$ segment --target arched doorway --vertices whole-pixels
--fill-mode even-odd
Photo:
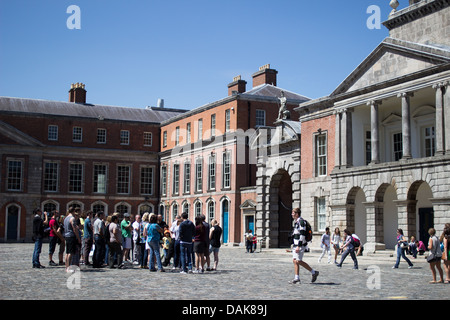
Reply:
[[[366,197],[364,192],[362,188],[358,187],[353,187],[350,191],[347,197],[347,226],[350,230],[358,235],[361,240],[363,244],[367,242],[367,219],[366,208],[364,204],[366,201]]]
[[[415,181],[408,190],[408,220],[410,221],[409,236],[414,236],[425,243],[428,243],[429,236],[428,229],[434,227],[434,213],[433,206],[430,200],[433,196],[430,186],[425,181]]]
[[[396,231],[398,228],[398,219],[397,194],[395,188],[391,184],[385,183],[380,186],[376,192],[375,197],[376,206],[375,213],[375,232],[377,241],[384,243],[386,249],[394,249],[396,244]]]
[[[226,197],[221,200],[222,222],[221,220],[223,232],[222,233],[222,242],[224,243],[228,243],[229,239],[229,208],[230,206],[229,201]]]
[[[271,178],[270,189],[270,209],[271,207],[270,217],[271,233],[272,234],[271,239],[272,245],[276,247],[289,247],[290,243],[288,238],[290,233],[292,230],[292,219],[291,215],[292,207],[292,181],[288,171],[281,169]]]

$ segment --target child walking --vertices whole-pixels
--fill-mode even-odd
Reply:
[[[319,264],[326,252],[328,252],[328,262],[330,265],[331,261],[331,257],[330,238],[330,231],[329,227],[326,227],[325,232],[322,236],[321,238],[321,242],[322,252],[319,258],[318,259]]]

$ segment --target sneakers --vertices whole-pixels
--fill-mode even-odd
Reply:
[[[312,276],[311,284],[312,283],[314,283],[316,281],[319,274],[319,271],[315,271],[315,272]]]
[[[57,264],[53,261],[49,261],[49,266],[58,266],[58,264]]]
[[[294,279],[288,282],[291,284],[293,284],[300,283],[300,279]]]

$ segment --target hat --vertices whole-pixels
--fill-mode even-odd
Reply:
[[[170,231],[169,230],[165,230],[164,233],[165,234],[169,234],[170,236]]]

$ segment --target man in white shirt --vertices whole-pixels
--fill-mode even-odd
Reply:
[[[305,239],[306,227],[306,221],[301,218],[301,211],[298,207],[292,210],[292,217],[295,221],[293,233],[294,243],[292,251],[293,255],[293,261],[295,274],[294,279],[289,282],[293,284],[300,283],[299,272],[301,266],[307,270],[312,273],[312,278],[311,283],[315,282],[319,274],[319,272],[311,268],[306,262],[302,261],[305,250],[307,243]]]

